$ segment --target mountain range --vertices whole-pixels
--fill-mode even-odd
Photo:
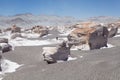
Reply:
[[[65,25],[69,26],[67,25],[71,25],[84,21],[91,21],[103,23],[107,23],[116,21],[120,20],[120,17],[115,17],[103,16],[93,17],[85,19],[77,19],[73,17],[68,16],[62,17],[64,16],[49,15],[34,15],[30,13],[26,13],[24,14],[18,14],[11,16],[0,16],[0,27],[3,28],[10,27],[14,24],[15,24],[20,27],[32,27],[36,25],[51,26],[61,26]]]

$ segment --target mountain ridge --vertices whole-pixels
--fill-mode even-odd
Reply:
[[[30,13],[26,13],[24,14],[18,14],[10,16],[0,16],[0,27],[10,27],[14,24],[18,25],[16,26],[25,27],[32,27],[36,25],[51,26],[63,26],[67,25],[67,26],[75,24],[80,22],[87,21],[91,21],[101,23],[107,23],[114,22],[120,20],[120,17],[104,16],[97,16],[84,19],[77,19],[73,17],[69,16],[65,16],[49,15],[34,15]]]

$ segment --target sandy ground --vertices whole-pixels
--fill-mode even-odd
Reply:
[[[52,64],[47,64],[43,61],[42,52],[42,47],[44,46],[38,46],[20,47],[16,47],[15,50],[7,53],[3,54],[5,58],[18,63],[19,64],[23,64],[23,66],[19,68],[18,68],[16,72],[12,73],[6,75],[3,80],[120,80],[120,42],[120,38],[118,37],[113,38],[109,39],[109,43],[116,46],[117,47],[103,49],[99,50],[85,51],[71,51],[72,57],[77,57],[77,60],[64,62]],[[51,45],[54,46],[56,45]],[[82,56],[84,57],[81,57]]]

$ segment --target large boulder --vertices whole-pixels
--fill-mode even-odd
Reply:
[[[43,53],[42,53],[45,61],[47,61],[47,63],[54,63],[58,61],[59,60],[67,61],[68,57],[70,54],[70,48],[68,47],[67,46],[65,42],[64,42],[60,45],[58,46],[60,47],[44,47],[43,49]]]
[[[85,28],[81,27],[83,28],[77,28],[73,29],[71,33],[67,36],[68,40],[74,42],[79,42],[78,45],[80,44],[84,44],[88,43],[88,39],[90,34],[91,33],[95,31],[95,28],[90,27],[92,28],[87,27],[89,28]]]
[[[0,38],[0,43],[8,43],[8,39],[6,38]]]
[[[13,25],[11,28],[11,33],[17,33],[15,32],[20,33],[21,32],[21,28],[16,26],[17,25]]]
[[[6,43],[0,43],[0,51],[3,53],[13,50],[13,48],[10,44]]]
[[[68,39],[69,41],[78,42],[78,44],[75,44],[76,46],[86,44],[88,44],[91,50],[94,49],[100,49],[102,47],[106,46],[107,48],[107,41],[108,35],[108,31],[106,27],[98,26],[94,27],[87,27],[83,28],[85,27],[80,28],[76,28],[68,35]]]
[[[41,37],[48,34],[49,32],[48,28],[41,26],[36,26],[32,28],[32,32],[40,34],[40,38]]]
[[[42,37],[48,34],[48,30],[41,30],[40,35],[40,37]]]
[[[101,27],[95,30],[95,31],[91,33],[89,37],[88,42],[89,45],[91,50],[96,49],[100,49],[102,47],[107,47],[108,36],[108,32],[107,27]]]
[[[17,25],[13,25],[12,27],[7,28],[3,30],[3,32],[7,32],[10,31],[12,33],[17,33],[15,32],[20,33],[21,32],[21,28],[16,26]]]

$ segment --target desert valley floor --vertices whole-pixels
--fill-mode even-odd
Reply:
[[[3,80],[120,80],[120,41],[120,37],[114,37],[110,39],[109,39],[108,43],[113,45],[114,47],[111,48],[99,49],[87,51],[75,50],[71,50],[71,54],[73,58],[78,58],[75,60],[61,62],[53,64],[47,64],[47,63],[43,61],[43,57],[41,53],[42,53],[42,48],[45,46],[56,46],[56,44],[43,45],[39,46],[17,46],[14,51],[11,51],[3,54],[3,56],[7,59],[22,65],[22,66],[18,68],[16,72],[10,73],[6,73],[4,76]],[[51,35],[51,37],[49,35],[49,39],[50,38],[55,37]]]

